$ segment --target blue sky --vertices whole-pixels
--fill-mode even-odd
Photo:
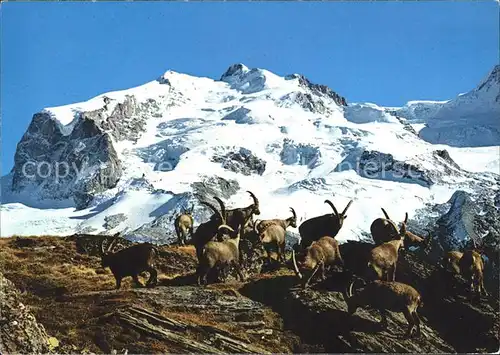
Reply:
[[[218,79],[230,64],[241,62],[250,67],[265,68],[279,74],[302,73],[314,82],[328,85],[351,102],[369,101],[388,106],[396,106],[415,99],[448,99],[473,88],[499,60],[499,5],[495,1],[455,2],[279,2],[267,3],[245,2],[204,3],[196,2],[94,2],[1,3],[2,46],[1,54],[2,175],[11,169],[16,146],[29,124],[33,114],[44,107],[61,105],[86,100],[104,92],[132,87],[154,79],[168,69]]]

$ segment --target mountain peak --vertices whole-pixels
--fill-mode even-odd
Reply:
[[[500,65],[495,65],[491,71],[489,73],[478,86],[476,90],[479,91],[485,90],[489,90],[492,86],[496,88],[496,89],[500,91]],[[500,97],[500,93],[499,96],[497,97]]]
[[[242,63],[238,63],[230,66],[221,77],[219,81],[227,81],[228,78],[235,76],[239,76],[248,72],[249,72],[249,68],[243,64]]]

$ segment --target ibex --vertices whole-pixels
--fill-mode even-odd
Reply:
[[[243,228],[247,225],[254,215],[260,215],[259,202],[257,198],[251,191],[247,191],[251,196],[253,200],[252,204],[246,207],[226,210],[223,215],[228,225],[234,229],[238,228],[241,224]],[[223,203],[221,199],[217,197],[213,198],[218,201],[222,208]]]
[[[174,223],[175,229],[178,239],[179,245],[185,245],[187,239],[188,233],[193,238],[193,234],[194,220],[192,214],[194,209],[194,205],[192,205],[190,210],[184,210],[181,214],[177,216]]]
[[[400,248],[404,247],[404,242],[406,231],[406,224],[403,223],[398,233],[399,239],[394,239],[384,243],[372,249],[368,257],[368,268],[373,271],[378,279],[382,279],[385,277],[387,281],[394,281],[395,279],[396,267]]]
[[[390,218],[386,211],[382,208],[385,218],[378,218],[372,222],[370,229],[371,233],[374,243],[378,245],[395,239],[399,239],[399,234],[398,229],[396,225]],[[410,232],[406,229],[405,237],[406,239],[406,246],[424,246],[424,248],[428,248],[432,239],[430,233],[426,239]],[[408,213],[406,213],[405,218],[403,222],[406,226],[408,219]]]
[[[218,228],[223,222],[222,216],[225,212],[223,203],[222,206],[222,214],[218,211],[216,207],[209,203],[205,201],[201,201],[200,203],[205,205],[211,209],[214,213],[211,218],[211,219],[206,222],[200,224],[194,233],[192,238],[192,242],[196,249],[196,253],[199,260],[200,258],[203,247],[217,235]]]
[[[339,265],[343,266],[344,264],[343,260],[340,254],[338,243],[334,238],[325,236],[316,241],[315,241],[308,247],[306,249],[304,253],[305,256],[302,262],[297,263],[295,252],[295,249],[292,250],[292,258],[295,274],[303,281],[303,287],[306,288],[317,271],[321,268],[321,276],[323,280],[325,277],[325,266]],[[305,280],[302,274],[303,271],[309,273],[309,277]]]
[[[267,254],[268,263],[270,260],[271,247],[277,247],[278,259],[284,263],[286,262],[285,255],[285,248],[286,228],[289,226],[296,228],[296,221],[297,217],[293,208],[290,208],[293,216],[287,219],[274,219],[261,221],[260,223],[254,222],[254,232],[259,236],[259,240],[262,242]]]
[[[450,269],[453,273],[461,276],[470,283],[471,293],[476,292],[481,295],[489,296],[484,286],[484,264],[480,253],[475,250],[467,250],[464,252],[454,251],[448,252],[445,256],[443,265],[446,271]]]
[[[301,238],[300,246],[304,249],[310,245],[314,241],[318,240],[324,236],[328,236],[335,237],[341,228],[346,217],[347,217],[346,213],[353,201],[351,200],[347,205],[343,211],[339,214],[333,203],[328,200],[324,200],[332,209],[334,213],[332,214],[327,214],[311,218],[303,222],[299,227],[299,231]]]
[[[218,267],[223,270],[227,266],[233,265],[236,269],[241,281],[244,281],[244,277],[241,270],[241,266],[239,262],[239,244],[242,230],[240,225],[236,232],[230,226],[223,224],[218,227],[218,230],[226,230],[233,234],[234,238],[227,239],[221,242],[211,241],[206,244],[203,249],[199,260],[199,264],[196,272],[198,285],[201,285],[202,282],[206,282],[206,278],[209,271],[215,267]]]
[[[399,312],[403,314],[408,322],[408,326],[406,336],[412,336],[414,330],[416,327],[416,336],[420,335],[420,319],[417,312],[418,308],[423,305],[419,292],[411,286],[406,284],[392,281],[389,282],[377,280],[368,284],[361,290],[353,295],[353,283],[351,283],[348,289],[343,294],[348,307],[349,316],[355,313],[358,307],[367,306],[379,310],[382,318],[381,325],[387,329],[387,311]]]
[[[122,277],[131,276],[138,287],[143,287],[138,278],[139,273],[146,271],[150,273],[150,277],[146,285],[148,286],[157,284],[157,272],[154,266],[154,262],[157,254],[157,250],[151,243],[144,243],[133,245],[127,248],[114,253],[110,251],[118,238],[117,236],[110,244],[106,252],[103,246],[104,242],[101,244],[102,256],[101,264],[103,268],[108,267],[110,268],[116,280],[116,289],[120,289]]]
[[[261,220],[258,224],[256,220],[254,223],[254,227],[256,231],[256,232],[260,233],[264,231],[267,227],[273,224],[276,224],[281,226],[281,227],[286,230],[290,225],[293,229],[297,227],[297,216],[295,210],[291,207],[290,206],[290,210],[292,213],[292,217],[290,217],[286,219],[277,219]]]

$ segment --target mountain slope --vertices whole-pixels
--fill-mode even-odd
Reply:
[[[427,125],[418,133],[425,140],[434,144],[439,143],[459,147],[500,146],[500,65],[497,65],[479,84],[476,88],[451,100],[442,102],[418,101],[410,102],[404,107],[396,111],[397,114],[410,120],[423,122]]]
[[[289,205],[295,208],[301,220],[330,211],[323,202],[327,197],[342,209],[350,199],[354,201],[338,240],[359,239],[367,236],[371,221],[380,216],[380,207],[385,206],[396,220],[402,219],[406,210],[418,228],[426,228],[427,219],[421,222],[417,215],[433,206],[446,204],[456,190],[463,190],[472,197],[486,195],[486,203],[491,203],[498,188],[498,171],[494,161],[497,148],[458,148],[430,143],[418,136],[412,124],[425,122],[431,127],[436,118],[419,118],[419,110],[412,111],[415,116],[404,120],[404,108],[391,110],[372,104],[347,104],[346,99],[325,86],[314,84],[301,75],[295,74],[282,77],[263,69],[250,69],[241,64],[234,64],[217,80],[196,77],[169,71],[156,80],[132,89],[104,94],[82,103],[46,109],[36,114],[18,146],[13,171],[2,179],[2,236],[17,234],[49,234],[63,235],[78,232],[112,233],[120,231],[135,239],[162,242],[173,240],[173,219],[180,209],[194,203],[196,224],[208,217],[209,212],[196,201],[195,193],[209,199],[215,195],[222,196],[231,207],[252,202],[245,190],[252,190],[261,201],[261,218],[286,217]],[[482,92],[492,93],[496,84],[487,82],[470,99],[453,104],[456,110],[478,104],[473,97],[486,99]],[[472,167],[459,164],[472,156],[478,157]],[[435,104],[441,106],[432,117],[436,117],[451,102]]]

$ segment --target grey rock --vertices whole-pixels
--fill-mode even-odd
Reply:
[[[24,189],[36,187],[42,198],[60,199],[73,198],[77,208],[85,208],[92,199],[95,194],[114,187],[120,178],[122,173],[121,164],[113,147],[110,136],[97,126],[96,122],[85,116],[78,118],[71,133],[67,135],[62,134],[56,122],[46,113],[35,114],[27,131],[18,145],[15,156],[12,185],[13,191],[20,191]]]
[[[143,148],[136,149],[136,151],[141,158],[146,162],[155,164],[154,169],[156,171],[171,171],[176,167],[182,155],[190,150],[184,145],[182,140],[174,138],[169,138],[159,143]]]
[[[0,353],[6,354],[23,353],[47,353],[49,350],[48,336],[43,326],[39,324],[29,308],[24,305],[20,293],[12,282],[5,278],[0,272],[0,290],[1,310],[0,331]]]
[[[212,158],[213,162],[221,163],[224,168],[231,171],[245,175],[250,175],[254,173],[261,175],[265,172],[266,162],[255,155],[248,149],[241,147],[236,151],[232,151],[223,155],[215,154]]]
[[[281,104],[285,104],[288,102],[292,102],[296,103],[300,106],[305,110],[309,112],[320,114],[327,114],[330,110],[326,106],[324,102],[319,98],[309,93],[293,92],[286,95],[281,98]]]
[[[116,227],[124,221],[128,220],[127,219],[126,215],[123,213],[118,213],[118,214],[106,216],[104,219],[105,223],[103,225],[104,228],[108,230]]]
[[[297,74],[286,75],[285,79],[289,80],[298,79],[300,84],[303,88],[308,90],[315,95],[320,96],[324,96],[328,97],[333,100],[334,100],[337,105],[347,106],[346,99],[335,92],[328,87],[329,86],[319,84],[315,84],[309,81],[305,76]]]
[[[292,139],[285,138],[283,141],[283,147],[280,156],[282,162],[287,165],[297,164],[302,165],[307,165],[311,169],[317,167],[320,163],[321,153],[319,147],[316,147],[309,144],[295,143]]]

